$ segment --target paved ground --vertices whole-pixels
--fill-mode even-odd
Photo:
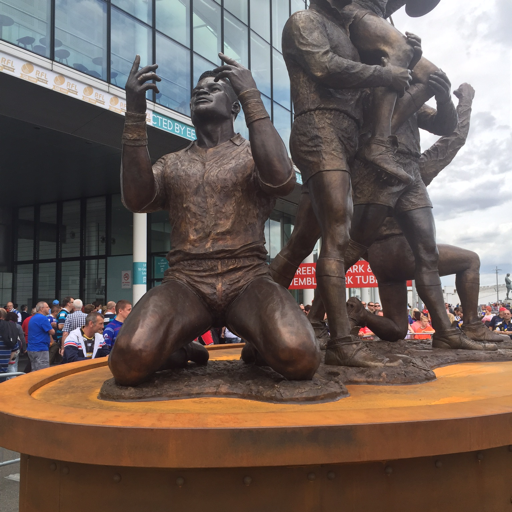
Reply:
[[[19,492],[19,483],[20,463],[4,466],[0,466],[0,512],[18,512]],[[19,454],[2,448],[0,448],[0,463],[3,462],[19,458]]]

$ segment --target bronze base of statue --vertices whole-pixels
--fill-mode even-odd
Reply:
[[[174,369],[155,373],[149,381],[136,387],[118,386],[113,378],[106,381],[102,386],[98,397],[103,400],[124,401],[171,399],[184,399],[214,397],[225,397],[276,403],[305,403],[335,401],[349,395],[341,377],[341,373],[323,365],[310,381],[295,381],[286,379],[268,366],[248,365],[241,361],[210,361],[207,366],[189,364],[187,368]]]
[[[400,385],[425,383],[435,380],[434,368],[460,363],[512,361],[512,340],[501,343],[498,351],[475,351],[432,348],[432,340],[401,340],[397,342],[378,341],[363,342],[364,348],[378,358],[389,360],[388,366],[364,368],[321,364],[311,381],[301,381],[287,380],[267,366],[263,360],[256,359],[254,364],[247,364],[240,360],[211,360],[206,367],[190,363],[185,367],[158,372],[147,382],[136,387],[118,386],[112,378],[104,382],[98,396],[100,400],[123,401],[141,401],[223,397],[274,403],[312,403],[333,402],[349,395],[345,385],[357,384],[376,385]],[[251,345],[247,345],[242,348],[247,349]]]
[[[266,511],[293,512],[371,511],[416,512],[448,511],[455,512],[504,512],[510,509],[512,422],[512,362],[462,364],[436,369],[436,380],[425,384],[402,386],[349,386],[350,399],[319,403],[269,403],[220,397],[126,402],[97,399],[102,384],[112,376],[104,358],[47,368],[0,385],[0,445],[21,453],[20,512],[115,512],[166,511],[257,512]],[[420,363],[443,351],[432,351],[427,341],[394,343],[371,342],[370,350],[405,350]],[[505,341],[503,350],[492,353],[449,350],[445,355],[444,363],[455,362],[453,358],[510,357],[512,344]],[[239,363],[241,346],[216,346],[209,348],[210,361]],[[344,379],[357,369],[329,367],[329,371]]]

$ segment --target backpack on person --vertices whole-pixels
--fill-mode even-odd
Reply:
[[[13,349],[16,345],[18,341],[18,332],[17,325],[12,322],[4,320],[0,320],[0,343],[2,343],[9,349]]]

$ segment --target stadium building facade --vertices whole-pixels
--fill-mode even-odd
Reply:
[[[125,109],[124,85],[135,55],[141,55],[141,64],[159,63],[160,93],[148,92],[148,115],[149,149],[153,161],[168,152],[179,150],[195,139],[189,108],[190,91],[201,73],[220,64],[217,54],[222,51],[252,70],[267,108],[284,141],[288,143],[292,119],[289,79],[281,52],[281,30],[291,13],[305,8],[304,0],[93,0],[0,0],[0,129],[1,151],[0,222],[0,304],[12,299],[20,305],[72,295],[85,301],[131,299],[135,287],[141,292],[160,283],[166,267],[165,255],[170,248],[170,224],[165,212],[143,215],[130,213],[121,204],[119,178],[123,116]],[[267,247],[270,259],[276,255],[291,233],[300,189],[300,174],[295,192],[279,201],[266,226]],[[238,117],[235,128],[247,138],[244,116]],[[303,301],[300,290],[295,297]]]

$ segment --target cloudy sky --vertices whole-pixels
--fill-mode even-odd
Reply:
[[[401,32],[408,31],[418,34],[423,40],[424,56],[436,64],[448,74],[454,89],[464,82],[470,83],[476,90],[470,134],[466,145],[453,162],[428,188],[433,202],[439,243],[447,243],[473,250],[479,254],[482,262],[482,285],[493,285],[496,280],[494,269],[497,264],[501,270],[499,283],[503,282],[505,272],[512,272],[512,83],[511,79],[512,61],[512,0],[441,0],[439,6],[427,16],[417,19],[409,18],[402,10],[393,16],[395,25]],[[422,145],[426,149],[436,140],[435,136],[422,132]],[[444,278],[444,284],[453,285],[454,279]]]

